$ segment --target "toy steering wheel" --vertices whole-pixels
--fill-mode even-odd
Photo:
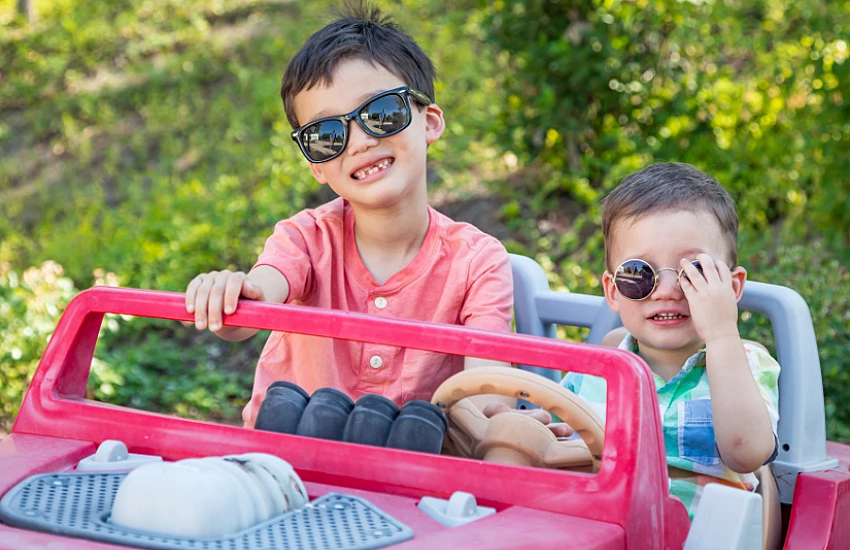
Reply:
[[[590,469],[594,472],[599,469],[604,440],[604,423],[590,406],[569,390],[550,380],[532,373],[509,367],[481,367],[460,372],[446,380],[435,392],[431,402],[443,409],[449,420],[448,439],[455,452],[462,456],[500,463],[550,468]],[[582,439],[558,440],[546,426],[530,417],[516,412],[499,413],[488,419],[466,397],[483,394],[493,394],[524,399],[556,415],[571,426]]]

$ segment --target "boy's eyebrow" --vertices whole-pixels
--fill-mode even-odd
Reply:
[[[687,259],[694,259],[694,257],[698,254],[706,252],[701,248],[696,247],[694,247],[696,248],[691,248],[686,250],[682,253],[686,260]]]
[[[646,250],[636,255],[630,256],[630,260],[632,258],[641,259],[648,262],[656,268],[658,267],[654,261],[656,259],[650,251]],[[680,251],[682,257],[689,260],[694,260],[697,254],[706,252],[701,248],[696,247]]]
[[[367,92],[363,94],[357,98],[357,104],[358,106],[367,101],[368,99],[388,90],[389,88],[385,89],[381,89],[374,91]],[[321,110],[308,120],[314,121],[327,116],[335,116],[339,114],[338,112],[334,112],[334,109],[330,108],[326,108]]]

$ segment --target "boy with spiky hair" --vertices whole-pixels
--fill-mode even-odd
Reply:
[[[185,303],[199,330],[207,327],[222,338],[239,341],[256,334],[255,330],[222,326],[222,314],[234,313],[239,298],[333,308],[374,315],[453,324],[506,332],[511,331],[512,281],[507,251],[496,239],[467,224],[454,222],[428,206],[426,182],[427,146],[440,138],[446,126],[441,109],[434,102],[434,66],[417,44],[378,9],[349,1],[346,14],[312,35],[289,63],[282,80],[281,95],[293,137],[318,183],[329,185],[340,198],[278,223],[250,273],[219,271],[200,274],[189,283]],[[242,412],[246,426],[252,427],[267,387],[276,380],[292,381],[311,393],[321,387],[333,387],[355,398],[365,393],[381,394],[400,404],[413,399],[430,400],[435,389],[449,376],[475,364],[475,360],[420,351],[286,333],[272,333],[256,368],[252,399]]]

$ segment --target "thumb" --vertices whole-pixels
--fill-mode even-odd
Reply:
[[[244,297],[253,300],[264,300],[264,294],[262,289],[260,286],[245,280],[242,285],[241,294]]]

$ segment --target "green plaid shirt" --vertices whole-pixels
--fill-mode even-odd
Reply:
[[[753,491],[757,484],[755,474],[738,474],[723,464],[715,440],[708,380],[705,364],[704,348],[688,359],[682,369],[667,382],[653,372],[659,404],[668,466],[671,470],[670,492],[684,502],[692,520],[704,486],[708,483],[717,482]],[[744,346],[750,369],[769,412],[775,435],[778,419],[778,390],[779,364],[761,348],[745,342]],[[601,377],[570,373],[563,379],[563,385],[586,400],[604,421],[606,414],[606,381]],[[638,343],[629,333],[618,348],[637,353]]]

